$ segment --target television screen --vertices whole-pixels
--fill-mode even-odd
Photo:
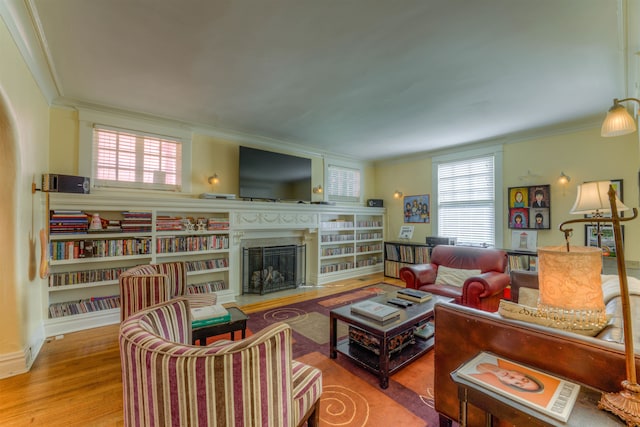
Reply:
[[[261,199],[291,201],[311,201],[311,159],[240,146],[239,157],[239,177],[240,197],[247,199]]]

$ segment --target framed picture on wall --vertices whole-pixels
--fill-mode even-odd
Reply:
[[[604,257],[616,257],[616,251],[613,227],[613,224],[600,224],[600,246],[602,249]],[[595,225],[585,225],[585,246],[598,247],[598,227]],[[621,225],[621,231],[624,241],[624,225]]]
[[[550,209],[551,205],[550,190],[550,185],[536,185],[534,186],[528,186],[512,187],[508,188],[508,227],[511,229],[550,229]]]
[[[427,195],[407,196],[404,197],[404,223],[430,223],[430,198],[428,194]]]

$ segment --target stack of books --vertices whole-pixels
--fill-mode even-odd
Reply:
[[[402,289],[397,292],[397,297],[400,298],[415,302],[420,303],[426,302],[432,298],[432,294],[427,292],[415,289],[407,288]]]
[[[158,215],[156,221],[156,231],[181,231],[183,228],[182,221],[181,217],[172,216]]]
[[[89,222],[87,214],[78,210],[53,210],[50,214],[50,219],[49,228],[51,234],[83,234],[87,233]]]
[[[400,316],[400,310],[396,308],[372,301],[367,300],[353,304],[351,307],[351,312],[360,315],[382,322],[385,322]]]
[[[123,212],[122,214],[124,218],[121,223],[121,227],[123,232],[151,232],[152,228],[152,216],[151,212]]]
[[[192,320],[192,329],[223,323],[229,322],[231,318],[231,314],[221,305],[217,304],[215,305],[207,306],[203,307],[191,308]]]

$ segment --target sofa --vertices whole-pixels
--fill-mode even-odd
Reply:
[[[188,301],[182,297],[141,310],[127,318],[120,326],[119,341],[122,370],[124,426],[295,427],[307,423],[308,427],[318,426],[320,396],[322,392],[322,374],[320,370],[292,359],[292,331],[286,323],[276,323],[241,341],[219,341],[207,347],[191,346],[191,319]]]
[[[589,336],[518,320],[510,319],[498,314],[450,303],[437,303],[435,307],[435,359],[434,366],[435,408],[440,415],[440,426],[450,425],[452,419],[457,422],[459,415],[458,389],[449,374],[483,350],[566,378],[602,391],[615,392],[621,390],[621,382],[626,379],[625,349],[622,339],[621,317],[617,314],[620,304],[619,290],[615,291],[617,276],[603,276],[603,287],[607,312],[611,317],[609,324],[596,336]],[[538,279],[534,273],[526,273],[520,276],[529,286],[523,286],[516,273],[512,283],[512,294],[521,298],[523,288],[534,289]],[[632,306],[638,307],[640,298],[640,280],[629,278]],[[470,425],[482,425],[485,415],[479,410],[471,406],[469,410]],[[634,343],[640,335],[639,312],[634,311]],[[640,373],[640,353],[636,352],[636,368]],[[640,348],[636,343],[636,351]]]
[[[429,264],[419,264],[402,267],[399,272],[400,277],[405,283],[407,288],[417,289],[454,299],[456,303],[486,311],[493,312],[497,311],[505,290],[510,282],[509,274],[505,273],[508,263],[508,257],[505,251],[497,249],[460,246],[438,245],[432,251]],[[440,267],[445,267],[457,281],[444,279],[442,272],[446,270]],[[465,275],[465,271],[471,272]]]

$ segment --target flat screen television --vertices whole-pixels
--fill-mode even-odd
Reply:
[[[239,197],[246,199],[262,199],[278,201],[311,201],[311,159],[240,146],[239,151]]]

